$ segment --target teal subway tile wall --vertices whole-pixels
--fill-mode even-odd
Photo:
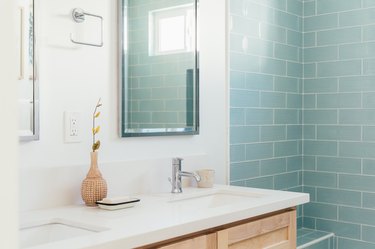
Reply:
[[[375,122],[374,96],[375,88],[375,81],[372,61],[375,56],[375,48],[374,44],[375,34],[374,26],[375,22],[375,4],[369,5],[371,1],[349,0],[309,0],[304,2],[303,64],[307,65],[314,64],[315,72],[305,72],[303,79],[303,156],[309,156],[309,165],[304,165],[303,178],[303,185],[314,197],[311,203],[304,206],[303,215],[303,226],[335,233],[338,238],[337,245],[339,249],[352,248],[374,248],[375,226],[373,219],[375,212],[375,208],[372,204],[372,197],[375,192],[375,175],[371,174],[372,162],[375,157],[375,144],[373,138],[373,129]],[[317,211],[313,213],[311,205],[318,205]],[[308,9],[314,6],[314,10]]]
[[[375,0],[230,0],[229,46],[230,55],[230,183],[234,185],[310,192],[311,202],[298,210],[298,226],[332,233],[336,234],[335,249],[375,249],[375,62]]]
[[[271,1],[255,0],[230,0],[230,112],[230,182],[234,185],[298,191],[302,191],[302,78],[303,74],[302,51],[303,35],[302,31],[303,21],[303,2],[298,0],[275,0]],[[302,212],[300,208],[299,213],[300,224]]]

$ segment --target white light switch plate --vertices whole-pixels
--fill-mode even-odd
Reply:
[[[65,143],[77,143],[82,141],[81,137],[81,133],[80,122],[81,124],[80,116],[80,112],[70,112],[66,111],[65,113],[64,111],[64,139]]]

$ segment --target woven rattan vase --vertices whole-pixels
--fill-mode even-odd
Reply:
[[[98,162],[97,164],[98,156],[98,152],[94,151],[96,152],[91,152],[91,165],[88,173],[85,179],[83,180],[81,188],[81,195],[83,200],[87,206],[97,206],[96,201],[100,201],[101,200],[107,196],[107,186],[106,182],[103,178],[98,168]]]

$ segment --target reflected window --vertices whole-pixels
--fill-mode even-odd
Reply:
[[[159,55],[179,53],[188,52],[192,52],[194,48],[194,39],[195,29],[194,25],[195,21],[194,10],[194,6],[190,4],[170,8],[154,10],[149,12],[149,55]]]

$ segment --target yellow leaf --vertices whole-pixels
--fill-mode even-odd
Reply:
[[[100,130],[100,126],[96,126],[98,127],[92,129],[93,133],[94,134],[100,133],[99,132]]]
[[[95,142],[92,146],[93,151],[95,151],[99,149],[100,147],[100,141],[99,140]]]
[[[99,117],[101,113],[99,112],[97,112],[94,117],[95,118]]]

